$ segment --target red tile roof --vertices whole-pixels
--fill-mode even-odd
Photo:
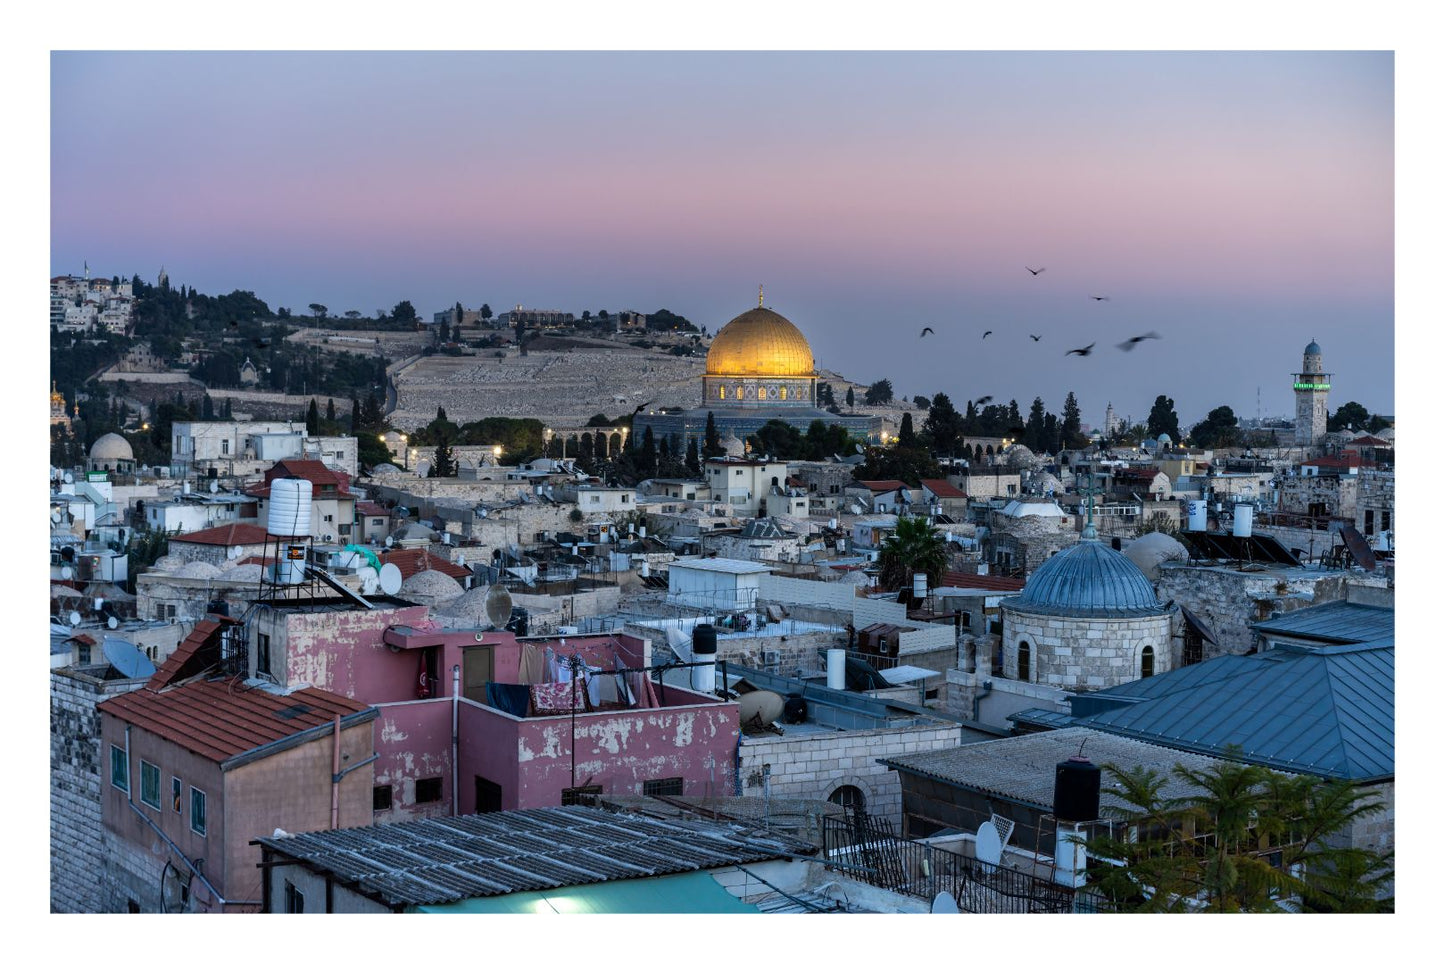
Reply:
[[[1325,456],[1306,461],[1302,465],[1319,467],[1338,468],[1361,467],[1363,462],[1359,454],[1352,452],[1334,456]]]
[[[374,502],[365,500],[356,501],[355,510],[358,515],[375,516],[385,516],[389,515],[389,511]]]
[[[346,716],[367,710],[369,705],[317,688],[305,688],[281,697],[230,679],[197,681],[162,692],[136,690],[100,703],[102,711],[217,763],[292,735],[326,724],[338,714]]]
[[[956,572],[946,572],[943,576],[943,585],[947,587],[1009,591],[1020,591],[1024,588],[1025,580],[1006,577]]]
[[[349,492],[349,478],[343,473],[331,469],[319,460],[311,459],[284,459],[277,462],[264,473],[263,487],[269,489],[270,483],[279,478],[293,478],[310,480],[313,485],[313,493],[324,486],[333,486],[341,492]]]
[[[849,485],[861,485],[875,492],[885,492],[908,488],[903,482],[895,480],[857,480]]]
[[[198,621],[188,635],[147,680],[145,689],[157,692],[178,678],[185,679],[214,664],[220,658],[219,634],[224,624],[216,618]]]
[[[940,498],[966,498],[966,494],[945,480],[941,479],[921,479],[921,486]]]
[[[1392,442],[1370,435],[1356,438],[1346,443],[1346,447],[1356,446],[1375,447],[1394,447]]]
[[[435,570],[455,579],[460,579],[472,576],[471,570],[453,563],[422,548],[394,549],[381,553],[379,557],[384,564],[389,563],[397,565],[404,580],[425,569]]]
[[[171,541],[220,546],[248,545],[263,545],[267,538],[266,530],[258,526],[245,523],[232,523],[191,533],[170,537]]]

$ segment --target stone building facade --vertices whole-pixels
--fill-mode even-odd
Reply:
[[[88,913],[103,910],[105,889],[101,870],[104,841],[101,819],[102,768],[104,764],[97,704],[106,699],[141,687],[144,679],[105,680],[106,666],[62,668],[51,672],[50,803],[51,874],[50,879],[50,911],[57,913]]]
[[[880,757],[956,747],[961,743],[958,724],[941,722],[898,727],[839,731],[830,733],[811,731],[790,735],[758,737],[744,736],[739,749],[739,779],[743,796],[761,797],[765,794],[763,767],[768,766],[766,793],[776,797],[825,800],[844,786],[857,788],[868,814],[885,818],[896,828],[901,828],[902,798],[898,774],[877,762]]]
[[[1077,619],[1015,611],[1004,620],[1002,673],[1010,679],[1025,680],[1020,670],[1020,646],[1027,646],[1028,681],[1064,688],[1106,688],[1173,669],[1170,641],[1173,612],[1129,618]]]
[[[1368,539],[1387,531],[1393,535],[1395,528],[1395,474],[1393,470],[1385,471],[1364,471],[1360,473],[1359,492],[1354,512],[1350,513],[1355,521],[1355,527]]]

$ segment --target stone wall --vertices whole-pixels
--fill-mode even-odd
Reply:
[[[1359,478],[1352,476],[1313,476],[1309,477],[1287,477],[1279,481],[1279,509],[1286,512],[1308,514],[1312,504],[1323,503],[1326,507],[1326,515],[1354,519],[1359,488]]]
[[[1228,566],[1203,566],[1166,562],[1161,567],[1156,591],[1161,601],[1172,601],[1190,610],[1210,629],[1218,643],[1217,647],[1205,641],[1204,658],[1227,654],[1245,654],[1254,650],[1256,639],[1250,624],[1284,613],[1331,599],[1345,598],[1345,582],[1359,582],[1364,585],[1384,584],[1384,577],[1365,577],[1358,573],[1277,567],[1251,572]]]
[[[1041,615],[1005,609],[1003,632],[1003,675],[1012,680],[1019,680],[1019,645],[1026,640],[1031,647],[1028,682],[1070,689],[1102,689],[1140,679],[1142,652],[1146,646],[1153,648],[1153,673],[1157,675],[1171,669],[1171,614],[1117,619],[1088,619]]]
[[[50,907],[52,912],[75,913],[105,910],[102,870],[104,835],[101,825],[101,787],[108,784],[108,757],[102,750],[97,702],[141,687],[143,680],[103,681],[81,668],[72,667],[51,672],[50,803],[50,832],[51,850]]]
[[[1355,526],[1361,533],[1365,532],[1364,514],[1367,509],[1373,511],[1375,534],[1387,528],[1392,532],[1396,530],[1394,491],[1394,471],[1365,471],[1360,473],[1360,484],[1354,516]],[[1384,513],[1390,514],[1389,526],[1384,524]]]
[[[897,774],[877,762],[879,758],[960,746],[960,732],[957,724],[941,724],[822,733],[812,732],[770,737],[744,737],[739,750],[741,795],[761,798],[764,794],[762,766],[769,765],[767,792],[774,797],[824,800],[842,785],[853,785],[863,792],[867,813],[887,818],[897,830],[901,827],[901,790]]]

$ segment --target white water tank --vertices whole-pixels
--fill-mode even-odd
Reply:
[[[303,537],[311,535],[311,515],[312,483],[305,479],[286,478],[272,481],[270,491],[270,503],[267,519],[267,532],[271,535],[286,537]]]
[[[1187,527],[1188,531],[1207,531],[1207,519],[1208,503],[1203,500],[1188,500],[1188,520]]]
[[[306,557],[306,546],[301,544],[285,545],[279,560],[276,564],[276,571],[275,582],[284,585],[298,585],[305,581]]]
[[[928,581],[926,573],[915,573],[913,576],[913,584],[912,595],[915,600],[920,600],[926,598],[928,591]]]
[[[846,689],[846,650],[839,648],[827,649],[827,687],[838,691]]]
[[[1233,521],[1233,536],[1240,538],[1249,538],[1252,534],[1252,525],[1253,505],[1241,503],[1235,506]]]

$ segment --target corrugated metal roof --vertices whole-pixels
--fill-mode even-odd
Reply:
[[[399,840],[392,831],[397,825],[314,832],[256,841],[263,847],[327,870],[338,880],[395,907],[423,904],[449,904],[466,899],[622,880],[653,877],[773,859],[781,853],[803,855],[817,851],[815,846],[777,832],[768,834],[726,823],[670,822],[647,816],[572,806],[412,821],[401,826],[411,840]],[[487,856],[477,851],[502,849],[500,856]],[[428,859],[419,865],[418,854]]]
[[[918,773],[936,780],[1017,801],[1052,812],[1056,765],[1079,753],[1083,744],[1083,755],[1097,764],[1111,763],[1126,770],[1138,764],[1165,777],[1164,795],[1185,796],[1194,788],[1173,773],[1174,764],[1181,763],[1190,769],[1199,769],[1213,762],[1207,757],[1112,734],[1093,732],[1075,725],[1067,728],[882,759],[878,761],[891,768]],[[1100,787],[1106,791],[1113,783],[1105,773]],[[1106,805],[1118,805],[1118,800],[1105,794],[1103,801]]]
[[[750,561],[728,558],[683,558],[673,560],[668,568],[676,568],[739,574],[750,574],[771,572],[771,567]]]
[[[1366,605],[1344,601],[1334,601],[1294,611],[1285,615],[1252,624],[1252,628],[1264,634],[1289,636],[1297,638],[1352,643],[1394,641],[1394,609]]]
[[[282,697],[226,679],[197,681],[161,692],[139,690],[117,696],[99,705],[102,711],[218,763],[285,738],[331,722],[336,714],[345,717],[368,710],[370,706],[324,690],[308,687]],[[305,707],[306,713],[296,714],[295,707]]]
[[[1221,755],[1231,746],[1239,748],[1245,760],[1274,768],[1329,777],[1369,781],[1393,777],[1394,685],[1393,643],[1368,643],[1306,651],[1275,650],[1248,659],[1258,664],[1256,670],[1233,673],[1139,703],[1078,720],[1081,726],[1196,752]]]
[[[421,913],[512,913],[535,914],[598,913],[759,913],[761,908],[733,896],[707,872],[699,871],[657,878],[611,881],[544,891],[467,899],[449,904],[418,906],[415,911]]]

